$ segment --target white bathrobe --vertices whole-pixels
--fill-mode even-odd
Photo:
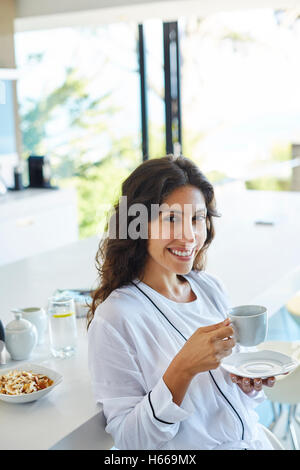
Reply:
[[[96,401],[102,404],[107,423],[106,431],[111,434],[118,449],[177,449],[181,450],[198,449],[273,449],[258,424],[258,415],[253,409],[266,398],[263,392],[252,392],[251,396],[246,395],[237,385],[232,383],[230,376],[221,366],[211,371],[218,388],[208,372],[199,373],[194,377],[180,406],[172,402],[172,396],[162,377],[174,357],[184,345],[185,341],[147,297],[134,286],[130,285],[113,291],[105,301],[98,306],[88,332],[89,368]],[[133,280],[154,302],[173,324],[187,339],[200,327],[220,322],[227,318],[226,311],[229,307],[228,297],[220,281],[208,273],[192,271],[185,276],[197,297],[194,301],[187,303],[178,303],[167,298],[137,279]],[[223,393],[230,402],[233,408],[227,403]]]

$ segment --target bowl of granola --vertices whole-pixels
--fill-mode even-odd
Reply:
[[[7,369],[0,369],[0,400],[10,403],[26,403],[35,401],[43,397],[50,392],[62,381],[62,375],[55,371],[41,365],[30,363],[26,363]]]

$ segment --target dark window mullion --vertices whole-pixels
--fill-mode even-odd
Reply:
[[[171,22],[167,23],[163,23],[164,59],[164,71],[165,93],[165,112],[166,134],[166,153],[174,153],[174,143],[179,144],[181,149],[182,140],[181,125],[181,112],[180,89],[180,72],[179,49],[178,26],[178,22]]]
[[[141,118],[142,140],[142,151],[143,161],[147,160],[149,157],[148,128],[148,120],[147,97],[147,91],[146,58],[145,53],[144,40],[143,25],[139,23],[138,28],[138,36],[139,62],[140,84],[141,106]]]
[[[163,23],[163,34],[164,48],[163,46],[164,54],[164,76],[165,98],[165,115],[166,137],[166,154],[173,153],[172,125],[172,112],[171,105],[172,107],[171,92],[171,76],[170,53],[170,43],[169,39],[170,33],[170,27],[169,23]]]

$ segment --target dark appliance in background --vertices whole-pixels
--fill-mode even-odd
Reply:
[[[46,156],[30,156],[28,159],[29,183],[29,188],[48,188],[57,189],[57,187],[51,185],[51,170],[49,158]]]
[[[0,318],[0,365],[6,364],[5,349],[5,333],[4,326]]]

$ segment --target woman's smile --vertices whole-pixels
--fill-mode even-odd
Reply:
[[[170,254],[174,258],[179,261],[184,262],[192,260],[194,257],[195,247],[194,247],[191,252],[186,251],[167,248],[167,250]]]

